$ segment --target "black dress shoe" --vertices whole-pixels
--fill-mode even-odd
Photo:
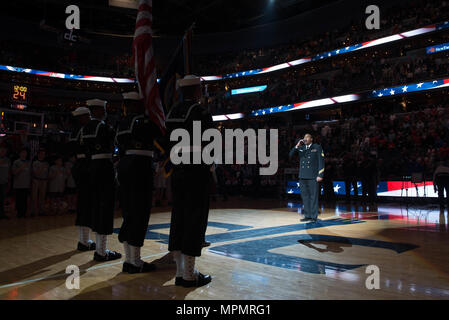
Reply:
[[[202,245],[202,248],[210,246],[212,244],[210,242],[204,241]]]
[[[94,254],[94,260],[97,261],[101,262],[115,260],[119,259],[123,256],[119,253],[114,251],[107,251],[105,256],[103,256],[99,255],[96,251]]]
[[[310,222],[314,223],[318,221],[318,219],[316,218],[312,218],[311,217]]]
[[[311,218],[306,217],[302,219],[299,220],[302,222],[311,220]]]
[[[96,244],[93,242],[89,242],[88,246],[80,242],[78,242],[77,250],[82,251],[91,251],[96,249]]]
[[[199,273],[198,278],[194,280],[186,280],[182,278],[181,277],[182,280],[181,285],[184,287],[200,287],[205,285],[211,282],[212,279],[210,275],[205,275],[201,273]]]
[[[144,262],[140,267],[127,262],[124,262],[122,271],[130,274],[141,273],[151,272],[156,270],[156,266],[157,265]]]
[[[178,286],[182,286],[183,284],[183,278],[181,277],[176,277],[175,280],[175,285]]]

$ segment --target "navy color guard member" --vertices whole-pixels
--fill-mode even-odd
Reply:
[[[92,118],[83,128],[81,132],[81,139],[88,149],[91,158],[89,167],[89,171],[92,201],[92,230],[97,233],[96,244],[96,250],[94,254],[94,260],[99,261],[107,261],[121,258],[121,254],[107,249],[107,236],[113,234],[113,227],[115,196],[115,173],[112,161],[112,156],[114,145],[115,132],[104,121],[106,117],[106,102],[98,99],[87,100],[87,104],[91,111]]]
[[[72,112],[73,115],[77,121],[77,126],[72,132],[69,138],[68,149],[76,154],[76,160],[72,170],[73,177],[78,190],[76,216],[75,224],[79,229],[79,235],[78,250],[82,251],[95,250],[97,245],[90,239],[90,232],[92,228],[92,202],[89,177],[90,156],[85,144],[80,141],[81,130],[90,120],[90,112],[88,108],[84,107],[79,107]]]
[[[299,170],[299,179],[301,195],[304,206],[304,218],[300,221],[309,221],[316,222],[318,215],[318,205],[319,183],[323,180],[324,168],[324,154],[320,145],[312,143],[313,139],[310,134],[306,134],[290,152],[289,156],[292,157],[295,153],[299,154],[300,165]]]
[[[118,180],[120,185],[121,203],[123,214],[123,221],[119,235],[119,241],[124,245],[126,260],[123,266],[123,272],[134,273],[150,272],[156,269],[156,265],[141,261],[140,250],[143,245],[147,231],[152,203],[153,180],[154,176],[153,167],[153,140],[160,135],[160,130],[144,113],[144,105],[137,92],[129,92],[123,94],[125,101],[124,105],[126,114],[120,121],[116,137],[116,143],[119,148],[120,160],[118,166]]]
[[[183,164],[175,165],[171,176],[173,203],[169,240],[169,251],[173,253],[177,268],[175,285],[189,287],[199,287],[205,285],[211,281],[211,276],[202,274],[195,269],[195,258],[201,256],[201,250],[203,246],[208,217],[209,205],[209,189],[210,165],[203,164]],[[193,138],[193,121],[201,121],[201,133],[212,127],[212,116],[204,104],[199,103],[202,95],[200,77],[188,75],[176,83],[181,89],[183,101],[173,106],[167,116],[166,121],[168,134],[179,127],[188,131]],[[201,146],[191,146],[182,152],[189,152],[191,163],[195,153],[199,153],[199,159],[201,159]]]

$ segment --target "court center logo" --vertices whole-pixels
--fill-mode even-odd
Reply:
[[[281,252],[282,248],[286,248],[298,243],[303,246],[323,253],[322,249],[315,247],[313,243],[330,243],[333,248],[340,247],[343,252],[345,247],[352,246],[367,249],[380,249],[391,252],[395,256],[420,247],[413,244],[392,242],[386,241],[309,233],[304,233],[300,231],[310,231],[316,228],[328,228],[338,226],[350,226],[366,222],[367,221],[342,218],[332,218],[317,222],[305,224],[303,223],[260,228],[249,225],[211,221],[207,222],[209,227],[220,228],[225,231],[207,235],[205,240],[213,244],[208,252],[230,258],[257,263],[280,268],[314,274],[329,274],[344,272],[363,267],[367,275],[363,284],[368,290],[380,289],[380,270],[379,266],[360,263],[354,264],[322,260],[305,256],[292,255]],[[145,239],[153,240],[168,246],[169,236],[165,230],[170,227],[170,223],[149,224]],[[121,228],[115,228],[113,232],[118,234]]]
[[[269,140],[267,137],[267,129],[260,129],[256,130],[249,128],[244,131],[241,129],[224,129],[224,149],[223,146],[223,136],[219,129],[211,128],[207,129],[201,135],[201,121],[193,121],[193,138],[186,129],[180,128],[173,130],[170,135],[170,141],[174,141],[179,142],[170,150],[170,156],[172,163],[176,165],[183,164],[205,164],[209,165],[214,164],[245,164],[245,154],[248,164],[260,164],[259,175],[274,175],[278,169],[278,129],[269,129]],[[202,149],[201,142],[211,142]],[[267,154],[267,139],[269,143],[269,154]],[[247,142],[245,148],[245,138]]]

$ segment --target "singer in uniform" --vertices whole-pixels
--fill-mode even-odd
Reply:
[[[77,200],[76,217],[75,224],[79,229],[79,240],[77,249],[81,251],[96,250],[96,244],[90,238],[90,234],[92,227],[92,204],[91,191],[89,177],[90,156],[85,144],[81,142],[80,136],[81,134],[81,130],[90,120],[90,112],[88,108],[84,107],[79,107],[71,113],[76,120],[77,123],[69,138],[68,146],[67,150],[76,155],[76,160],[72,169],[72,175],[78,190]]]
[[[92,231],[96,232],[96,250],[94,254],[94,260],[99,261],[107,261],[121,258],[121,254],[107,249],[107,236],[113,234],[113,227],[115,196],[115,173],[112,161],[112,157],[114,145],[115,133],[113,129],[105,123],[106,115],[106,102],[98,99],[87,100],[87,104],[91,111],[91,120],[81,129],[81,142],[86,145],[91,159],[89,167],[89,171],[92,201]]]
[[[306,134],[303,139],[300,140],[295,147],[291,149],[289,156],[291,157],[296,153],[298,153],[300,162],[299,171],[299,179],[301,195],[304,206],[304,218],[300,221],[307,221],[316,222],[318,215],[318,205],[319,183],[323,180],[324,170],[324,153],[320,145],[312,143],[313,139],[310,134]]]
[[[125,115],[121,120],[117,131],[116,140],[120,156],[118,167],[118,181],[120,185],[121,198],[121,205],[123,213],[123,222],[119,234],[119,240],[124,246],[126,259],[123,265],[123,272],[134,273],[152,272],[156,269],[155,264],[144,262],[141,258],[140,252],[146,235],[151,211],[154,174],[153,167],[153,159],[154,153],[153,140],[161,134],[159,128],[144,113],[144,104],[138,92],[123,93]]]
[[[195,269],[195,259],[201,255],[208,218],[209,204],[209,188],[210,166],[205,164],[201,160],[196,164],[192,164],[192,159],[201,159],[201,146],[189,145],[182,152],[188,152],[190,159],[189,164],[175,164],[171,178],[173,202],[169,240],[169,250],[173,255],[177,267],[175,285],[187,287],[198,287],[208,284],[211,280],[211,276],[203,274]],[[200,77],[188,75],[176,82],[182,93],[183,101],[173,106],[167,116],[166,123],[168,134],[179,128],[187,130],[193,138],[193,121],[201,122],[201,133],[213,126],[212,117],[205,104],[200,103],[202,92]]]

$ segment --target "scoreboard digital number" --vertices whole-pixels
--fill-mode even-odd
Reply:
[[[28,103],[29,99],[30,91],[28,87],[23,85],[13,85],[12,88],[12,93],[11,100],[15,103],[25,104]]]

